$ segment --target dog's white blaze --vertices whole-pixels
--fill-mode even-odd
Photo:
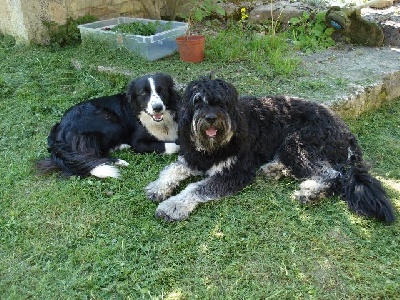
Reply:
[[[156,104],[161,104],[163,108],[161,112],[165,111],[166,108],[161,98],[156,91],[155,87],[155,83],[153,78],[149,77],[148,79],[151,90],[150,100],[149,101],[146,109],[148,113],[152,115],[156,113],[153,110],[153,105]]]
[[[208,176],[212,176],[216,174],[221,173],[225,170],[223,169],[230,169],[236,163],[237,159],[237,157],[229,157],[228,159],[212,166],[206,173]]]
[[[118,178],[119,176],[119,172],[117,168],[113,166],[103,164],[96,167],[90,171],[90,174],[99,178],[105,178],[109,177]]]
[[[177,140],[178,136],[178,125],[174,120],[172,115],[168,110],[164,114],[163,120],[159,122],[155,122],[147,113],[143,112],[139,113],[139,120],[148,131],[151,134],[159,140],[172,142]]]

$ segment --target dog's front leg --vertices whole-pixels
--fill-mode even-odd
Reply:
[[[180,148],[175,142],[168,142],[152,140],[139,140],[137,141],[133,141],[130,146],[132,147],[135,152],[140,153],[149,153],[154,152],[160,154],[173,154],[178,152]]]
[[[168,221],[177,221],[186,219],[199,203],[202,203],[214,200],[218,200],[221,198],[235,193],[251,183],[255,176],[255,174],[248,172],[239,174],[235,172],[225,176],[217,175],[208,177],[198,182],[189,184],[185,189],[178,194],[167,199],[163,202],[159,204],[156,210],[156,216],[164,219]]]
[[[179,184],[183,180],[191,176],[197,175],[201,175],[201,173],[195,170],[192,170],[186,163],[183,157],[179,156],[177,161],[169,165],[163,170],[161,171],[158,179],[148,184],[145,189],[147,198],[155,202],[160,202],[164,200],[171,195],[174,190]]]
[[[207,178],[203,180],[195,183],[189,184],[185,189],[178,194],[169,198],[163,202],[159,204],[156,210],[156,216],[164,219],[167,221],[177,221],[181,220],[186,219],[199,203],[204,202],[210,201],[216,199],[213,197],[206,197],[201,193],[199,193],[199,189],[208,182],[210,178]]]

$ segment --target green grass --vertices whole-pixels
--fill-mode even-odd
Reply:
[[[260,75],[272,78],[281,75],[288,77],[296,73],[300,64],[299,59],[292,57],[291,49],[287,43],[285,34],[277,35],[266,35],[248,31],[244,31],[237,27],[232,27],[224,31],[219,32],[215,37],[210,37],[207,41],[207,51],[206,55],[212,60],[217,61],[222,61],[227,63],[236,62],[246,63],[252,68],[256,70]]]
[[[87,98],[122,91],[130,80],[126,76],[96,71],[99,65],[130,71],[133,77],[151,72],[167,72],[183,84],[213,70],[218,70],[218,75],[234,83],[241,93],[268,94],[286,77],[264,78],[251,66],[237,62],[206,61],[198,65],[181,63],[176,55],[156,62],[148,62],[124,52],[93,48],[73,47],[56,51],[46,48],[0,47],[0,167],[2,171],[0,197],[0,299],[317,299],[395,299],[400,292],[400,263],[398,252],[400,241],[400,223],[388,226],[353,215],[343,203],[334,198],[310,207],[301,206],[289,197],[298,184],[292,180],[271,181],[261,178],[238,194],[220,201],[199,206],[186,222],[166,223],[154,217],[156,205],[145,199],[144,188],[149,181],[156,179],[160,170],[174,160],[176,156],[139,155],[126,151],[119,152],[117,156],[130,162],[130,166],[122,170],[122,180],[76,179],[60,179],[55,176],[40,177],[32,170],[32,161],[46,156],[46,138],[50,129],[68,107]],[[400,100],[348,122],[359,138],[367,159],[373,163],[373,172],[384,179],[400,182],[399,128]],[[386,185],[396,207],[400,209],[400,192]]]

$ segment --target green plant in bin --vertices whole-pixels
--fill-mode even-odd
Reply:
[[[173,23],[169,22],[163,26],[158,20],[154,22],[150,22],[144,23],[146,22],[137,21],[126,23],[122,23],[110,28],[106,29],[114,32],[130,34],[146,36],[150,36],[156,34],[157,32],[164,31],[168,30],[172,28],[172,24]]]

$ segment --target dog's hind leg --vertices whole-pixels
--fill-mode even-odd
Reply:
[[[300,185],[300,189],[294,192],[293,196],[300,202],[304,204],[309,203],[315,202],[332,194],[333,191],[336,190],[336,185],[338,184],[341,174],[328,165],[321,163],[315,166],[315,175],[310,178],[303,181]]]
[[[317,164],[314,171],[314,175],[310,178],[303,181],[300,185],[300,189],[296,191],[293,195],[299,202],[304,203],[309,203],[314,202],[327,196],[327,193],[330,192],[332,186],[340,176],[340,173],[329,167],[323,166],[321,164]],[[279,179],[283,177],[292,176],[290,170],[281,162],[277,159],[273,160],[273,161],[266,164],[261,167],[261,170],[267,177],[275,179]]]
[[[279,178],[290,176],[290,170],[283,164],[278,160],[276,159],[272,161],[262,166],[261,166],[260,170],[262,171],[264,175],[270,178],[277,179],[281,179]]]

